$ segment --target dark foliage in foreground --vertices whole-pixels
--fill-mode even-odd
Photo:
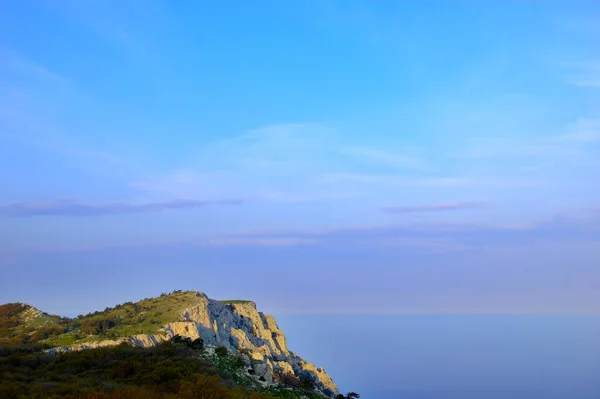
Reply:
[[[244,350],[230,352],[224,347],[216,347],[214,356],[203,352],[203,340],[175,336],[172,340],[150,348],[134,348],[126,345],[53,355],[46,354],[43,350],[76,342],[92,342],[110,338],[126,337],[139,333],[156,333],[160,326],[173,319],[174,310],[187,306],[197,300],[197,292],[174,291],[159,298],[147,298],[137,303],[130,302],[73,319],[47,314],[25,303],[12,303],[0,305],[0,399],[51,398],[92,399],[134,399],[139,398],[162,399],[274,399],[323,399],[322,394],[316,391],[313,382],[304,375],[299,377],[275,372],[272,376],[276,384],[264,386],[255,379],[240,355]],[[359,395],[350,393],[335,399],[357,399]],[[248,301],[226,301],[233,303],[244,303]],[[265,381],[264,375],[259,381]]]
[[[122,345],[112,348],[103,348],[53,355],[49,355],[29,347],[0,347],[0,398],[7,399],[18,398],[127,399],[145,398],[154,399],[196,398],[213,399],[268,399],[273,397],[254,392],[249,392],[220,377],[215,367],[208,362],[199,359],[198,350],[202,345],[198,342],[177,339],[148,348],[138,348]]]

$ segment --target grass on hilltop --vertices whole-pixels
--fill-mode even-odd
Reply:
[[[169,322],[179,321],[179,316],[184,309],[193,305],[197,298],[197,293],[193,291],[175,291],[170,294],[164,294],[155,298],[146,298],[136,303],[128,302],[71,319],[52,316],[39,312],[36,317],[29,319],[22,317],[30,307],[24,307],[20,304],[9,304],[0,306],[0,336],[5,341],[9,339],[15,342],[44,344],[48,346],[60,346],[126,337],[139,334],[164,334],[160,327]]]
[[[247,300],[242,300],[238,299],[236,300],[220,300],[219,302],[226,304],[243,304],[254,303],[253,301]]]
[[[184,309],[194,305],[197,298],[197,292],[177,290],[169,294],[163,294],[154,298],[146,298],[136,303],[128,302],[71,319],[48,315],[37,310],[27,305],[17,304],[8,304],[0,306],[0,335],[3,341],[30,343],[38,343],[50,346],[66,346],[78,343],[87,343],[96,341],[122,338],[140,334],[152,334],[165,335],[161,327],[170,322],[179,321],[179,316]],[[253,301],[243,300],[225,300],[219,302],[230,305],[254,303]],[[35,317],[23,317],[27,314],[35,314]]]

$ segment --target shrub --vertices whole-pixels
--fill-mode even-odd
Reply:
[[[303,389],[309,390],[313,390],[314,388],[315,387],[313,382],[309,379],[305,377],[301,377],[299,383],[299,387]]]
[[[197,338],[191,342],[188,346],[193,349],[198,350],[202,350],[204,346],[204,344],[202,338]]]
[[[222,346],[217,346],[215,349],[215,353],[219,358],[223,358],[227,356],[228,352],[226,347]]]
[[[285,373],[281,376],[280,380],[282,384],[295,388],[301,387],[300,386],[300,379],[299,379],[295,376],[289,373]]]
[[[245,365],[245,363],[243,359],[240,355],[237,355],[233,357],[232,366],[236,369],[240,369],[244,367]]]

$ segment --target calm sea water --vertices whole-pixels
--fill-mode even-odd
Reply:
[[[324,367],[345,393],[351,390],[359,393],[363,399],[600,399],[600,316],[526,316],[488,315],[484,316],[446,315],[342,316],[281,316],[276,317],[279,325],[286,335],[289,347],[308,360]]]

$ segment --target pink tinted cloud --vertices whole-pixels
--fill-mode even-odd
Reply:
[[[450,202],[448,203],[429,204],[421,205],[408,205],[392,206],[382,207],[381,211],[388,213],[408,213],[431,212],[448,211],[452,210],[471,209],[480,208],[486,205],[482,202]]]

